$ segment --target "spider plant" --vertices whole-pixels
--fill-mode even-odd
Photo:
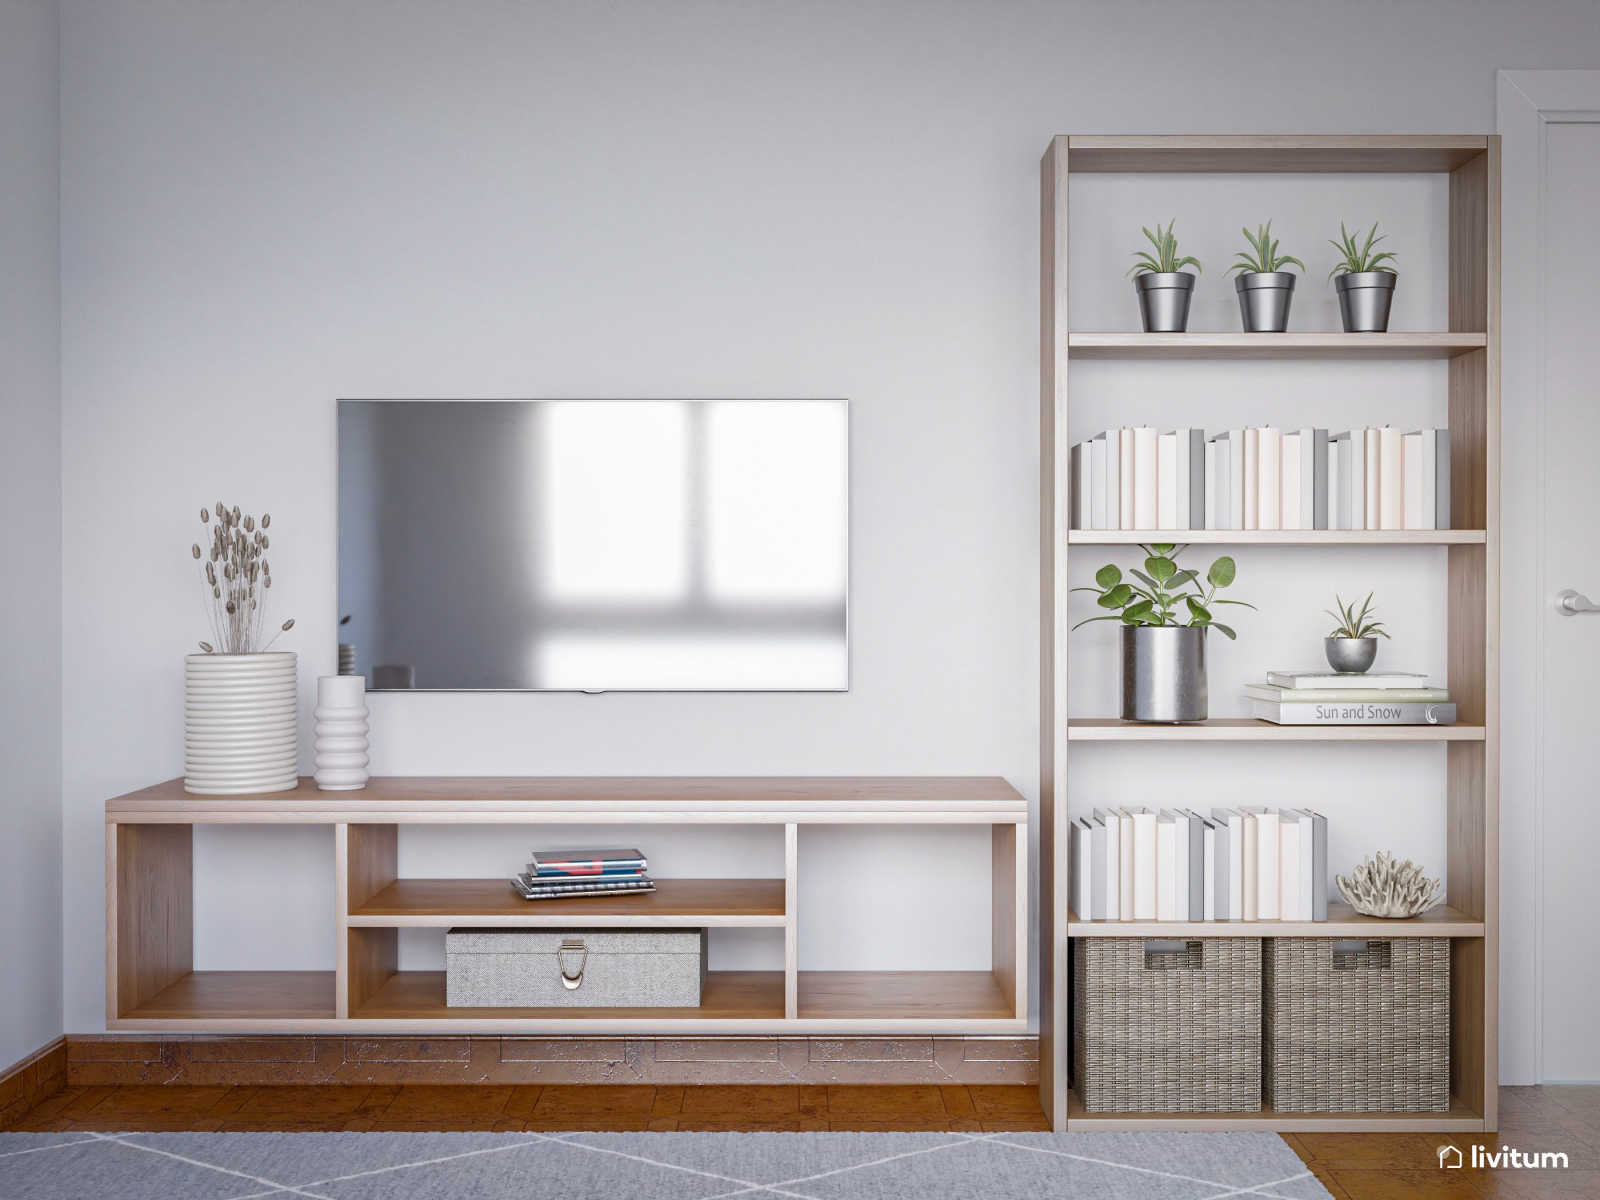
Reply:
[[[1216,628],[1231,640],[1236,640],[1235,630],[1214,620],[1211,610],[1215,604],[1230,604],[1254,608],[1245,602],[1214,599],[1217,591],[1232,584],[1237,573],[1234,559],[1225,555],[1213,561],[1202,586],[1196,570],[1180,569],[1175,559],[1188,547],[1169,544],[1141,545],[1146,555],[1143,572],[1135,567],[1130,573],[1139,580],[1138,584],[1124,582],[1120,568],[1110,563],[1095,574],[1096,587],[1071,590],[1097,592],[1099,607],[1120,611],[1080,622],[1074,629],[1095,621],[1115,620],[1131,626],[1199,626]]]
[[[1246,273],[1272,273],[1280,271],[1286,264],[1294,264],[1305,272],[1305,264],[1296,257],[1278,254],[1278,240],[1271,237],[1271,219],[1264,225],[1258,226],[1257,234],[1252,235],[1246,226],[1241,231],[1250,247],[1251,251],[1239,251],[1236,256],[1240,261],[1230,266],[1227,273],[1237,270]]]
[[[1339,623],[1328,636],[1347,639],[1364,639],[1377,635],[1389,640],[1390,636],[1383,628],[1383,623],[1370,618],[1375,615],[1371,608],[1372,595],[1370,591],[1358,613],[1354,604],[1344,605],[1341,598],[1336,595],[1337,612],[1325,610],[1330,616],[1334,616]]]
[[[1136,251],[1133,256],[1139,261],[1125,274],[1164,273],[1176,273],[1191,264],[1198,273],[1203,270],[1200,261],[1193,256],[1178,257],[1176,240],[1172,233],[1175,218],[1164,231],[1158,222],[1155,233],[1145,227],[1141,230],[1155,249],[1155,254],[1145,251]]]
[[[1376,236],[1377,222],[1375,221],[1362,244],[1358,245],[1359,229],[1355,235],[1350,234],[1341,221],[1341,240],[1328,239],[1341,253],[1344,258],[1329,272],[1329,278],[1342,273],[1358,274],[1380,271],[1395,274],[1395,267],[1380,265],[1397,257],[1393,252],[1373,252],[1373,247],[1385,237]]]

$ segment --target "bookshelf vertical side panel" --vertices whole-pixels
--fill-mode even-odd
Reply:
[[[784,932],[784,1007],[786,1020],[795,1020],[798,1016],[798,824],[788,822],[785,826],[785,909]]]
[[[398,879],[398,824],[343,824],[335,826],[337,919],[336,1016],[345,1020],[371,997],[373,993],[398,971],[398,930],[394,928],[351,928],[348,924],[349,913]]]
[[[1041,163],[1040,533],[1040,775],[1039,779],[1040,911],[1040,1098],[1054,1130],[1065,1130],[1067,1117],[1066,928],[1066,797],[1065,784],[1066,728],[1065,621],[1068,483],[1063,477],[1069,462],[1062,446],[1067,435],[1068,247],[1068,138],[1056,136]]]
[[[133,823],[108,826],[108,836],[115,835],[115,995],[109,1016],[120,1017],[193,970],[193,826],[188,824]]]
[[[999,988],[1014,1012],[1021,1007],[1025,1016],[1025,995],[1019,1007],[1018,975],[1021,962],[1016,951],[1016,896],[1019,880],[1016,868],[1016,847],[1018,826],[1011,824],[996,824],[991,827],[991,958],[992,970]]]

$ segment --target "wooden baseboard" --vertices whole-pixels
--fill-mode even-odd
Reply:
[[[6,1069],[0,1076],[0,1131],[9,1128],[41,1102],[67,1085],[68,1069],[68,1043],[66,1037],[58,1037],[54,1041]]]
[[[744,1037],[684,1038],[443,1036],[435,1037],[256,1035],[69,1035],[65,1049],[67,1083],[72,1086],[135,1084],[223,1085],[254,1084],[554,1084],[1035,1084],[1039,1081],[1037,1036],[839,1037]]]

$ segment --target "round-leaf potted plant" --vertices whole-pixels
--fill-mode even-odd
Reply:
[[[1096,587],[1072,589],[1097,593],[1099,606],[1114,612],[1089,618],[1073,628],[1096,621],[1121,622],[1122,720],[1156,723],[1199,722],[1208,718],[1204,634],[1213,627],[1233,641],[1236,631],[1214,619],[1213,608],[1224,603],[1253,608],[1245,602],[1216,599],[1216,592],[1231,585],[1236,575],[1235,561],[1226,555],[1214,560],[1201,583],[1198,571],[1180,568],[1177,559],[1185,548],[1166,543],[1141,546],[1146,555],[1142,570],[1135,568],[1130,572],[1136,582],[1126,581],[1116,565],[1106,565],[1095,576]]]
[[[1179,257],[1172,229],[1175,219],[1164,230],[1158,223],[1154,234],[1148,227],[1141,230],[1153,246],[1154,252],[1138,251],[1133,256],[1139,261],[1126,273],[1135,276],[1134,282],[1139,299],[1144,332],[1185,332],[1190,302],[1196,276],[1182,268],[1192,265],[1197,273],[1203,270],[1200,261],[1193,256]]]
[[[1393,252],[1374,252],[1374,247],[1385,238],[1376,234],[1376,221],[1358,246],[1359,231],[1352,236],[1341,222],[1341,240],[1329,240],[1341,253],[1341,260],[1330,273],[1330,278],[1337,276],[1336,285],[1344,331],[1348,333],[1363,332],[1386,332],[1397,275],[1395,268],[1382,264],[1397,257]]]
[[[1245,228],[1241,229],[1251,250],[1236,253],[1240,261],[1229,267],[1228,272],[1239,271],[1236,285],[1244,332],[1286,332],[1296,274],[1282,268],[1291,263],[1305,271],[1305,265],[1296,257],[1278,254],[1278,241],[1271,237],[1271,219],[1253,235]]]
[[[1325,650],[1328,661],[1333,670],[1340,673],[1364,673],[1372,668],[1377,652],[1377,637],[1390,638],[1381,621],[1370,619],[1375,615],[1371,607],[1372,593],[1369,593],[1360,610],[1356,611],[1353,603],[1347,607],[1336,594],[1336,604],[1338,611],[1326,610],[1339,623],[1325,639]]]

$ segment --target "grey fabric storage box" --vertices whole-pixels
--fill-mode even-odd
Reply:
[[[446,933],[447,1005],[451,1007],[699,1007],[706,978],[706,929],[485,929],[459,928]]]

